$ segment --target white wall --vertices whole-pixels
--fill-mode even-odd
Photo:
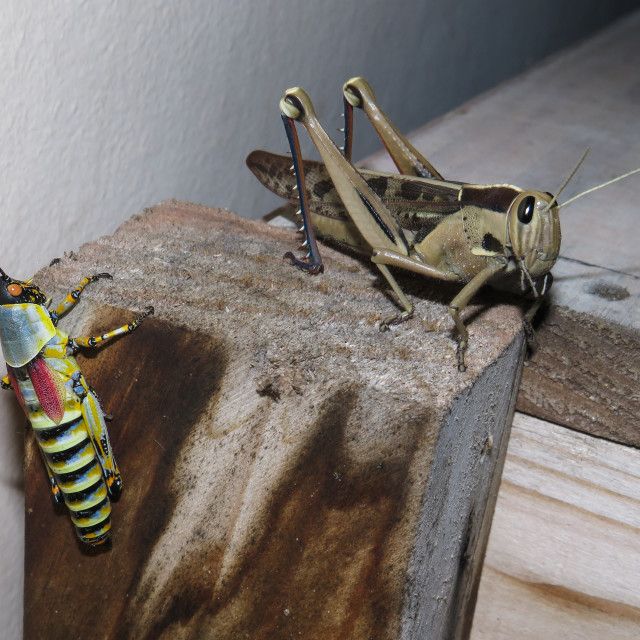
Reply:
[[[277,105],[285,89],[296,84],[306,87],[328,127],[339,126],[342,82],[355,74],[368,77],[386,111],[405,132],[411,130],[588,33],[638,3],[630,0],[613,3],[585,0],[577,5],[569,0],[457,0],[379,0],[299,2],[292,0],[216,0],[113,0],[109,3],[63,0],[4,0],[0,21],[0,169],[0,264],[8,273],[24,279],[52,258],[77,247],[84,241],[113,232],[117,225],[146,206],[173,197],[236,210],[245,216],[258,217],[278,204],[245,169],[244,158],[255,147],[284,152],[286,145]],[[21,636],[23,521],[21,454],[24,420],[13,397],[4,393],[0,398],[0,576],[0,624],[3,639]],[[367,133],[367,143],[356,143],[356,157],[373,151],[378,143],[359,125],[357,135]]]

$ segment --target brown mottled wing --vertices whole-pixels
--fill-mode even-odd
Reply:
[[[449,183],[441,185],[418,177],[395,174],[388,174],[365,170],[358,170],[371,189],[380,197],[402,227],[406,229],[425,232],[436,226],[444,216],[457,212],[460,208],[458,197],[459,189],[451,187]],[[256,149],[247,157],[246,162],[249,168],[265,187],[277,195],[293,203],[298,203],[294,188],[296,181],[290,170],[292,162],[290,157],[274,154]],[[325,217],[343,220],[349,220],[343,204],[323,163],[304,159],[304,167],[309,205],[312,212]]]
[[[293,203],[297,203],[297,193],[293,190],[296,183],[296,177],[291,172],[292,160],[290,156],[277,155],[266,151],[256,150],[249,155],[246,160],[247,165],[262,184],[275,194]],[[344,217],[344,206],[323,163],[304,159],[304,169],[310,209],[315,213],[328,217]]]

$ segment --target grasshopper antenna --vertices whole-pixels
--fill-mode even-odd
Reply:
[[[547,204],[543,211],[544,212],[548,211],[557,201],[557,199],[560,194],[565,188],[576,173],[585,159],[589,152],[589,148],[587,148],[578,162],[568,177],[561,186],[553,197],[551,201]],[[563,203],[562,205],[558,205],[558,209],[561,206],[567,203]]]
[[[618,181],[640,172],[640,167],[610,180],[606,182],[591,188],[581,193],[558,205],[558,208],[563,207],[583,196],[590,193],[610,185]]]

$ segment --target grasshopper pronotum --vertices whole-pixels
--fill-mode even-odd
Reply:
[[[285,255],[294,264],[314,275],[324,270],[313,231],[369,254],[396,294],[404,310],[398,315],[381,322],[381,331],[412,316],[413,308],[387,266],[399,267],[434,279],[466,283],[448,307],[458,331],[457,363],[459,371],[464,371],[469,332],[459,314],[484,284],[507,277],[519,279],[522,291],[532,294],[534,301],[524,320],[529,324],[552,282],[551,271],[559,255],[561,238],[559,207],[557,197],[578,167],[555,194],[519,188],[511,185],[480,185],[444,180],[434,167],[399,133],[379,107],[367,82],[361,78],[353,78],[343,86],[345,111],[344,148],[337,148],[319,122],[308,95],[298,87],[288,90],[280,105],[292,155],[292,166],[289,158],[255,150],[247,159],[248,166],[271,191],[297,204],[308,254],[304,260],[298,260],[290,252]],[[351,163],[353,106],[363,109],[400,172],[395,174],[358,170]],[[302,160],[294,121],[303,124],[325,163]]]

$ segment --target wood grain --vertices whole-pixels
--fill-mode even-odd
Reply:
[[[508,183],[555,193],[587,146],[592,152],[559,201],[640,166],[640,83],[636,65],[640,57],[640,13],[636,13],[578,46],[563,52],[525,74],[503,84],[410,136],[413,143],[446,178],[485,184]],[[640,174],[621,182],[587,196],[561,210],[563,240],[560,258],[555,267],[548,322],[540,326],[537,343],[525,370],[517,407],[565,426],[640,447],[637,382],[640,378],[640,227],[637,223]],[[394,164],[382,153],[364,161],[363,166],[391,171]],[[598,266],[585,266],[564,258],[585,261]]]
[[[640,636],[640,458],[639,450],[572,431],[523,414],[516,413],[488,547],[471,639],[522,640],[560,637],[573,640],[634,639]]]
[[[55,513],[34,441],[29,438],[26,457],[26,509],[25,638],[232,638],[424,638],[462,638],[468,633],[521,370],[524,347],[519,314],[508,305],[470,309],[471,346],[466,374],[458,373],[446,293],[415,293],[413,278],[402,282],[419,300],[413,321],[383,334],[377,324],[394,309],[383,280],[368,263],[332,250],[325,251],[327,272],[316,279],[283,264],[282,256],[296,240],[293,233],[196,205],[168,202],[133,218],[110,237],[91,243],[35,279],[56,300],[84,275],[109,270],[115,279],[90,287],[62,327],[73,335],[98,333],[127,321],[150,303],[157,311],[138,331],[81,360],[81,368],[114,419],[108,426],[125,485],[122,498],[113,506],[113,549],[95,555],[79,547],[65,513]]]

